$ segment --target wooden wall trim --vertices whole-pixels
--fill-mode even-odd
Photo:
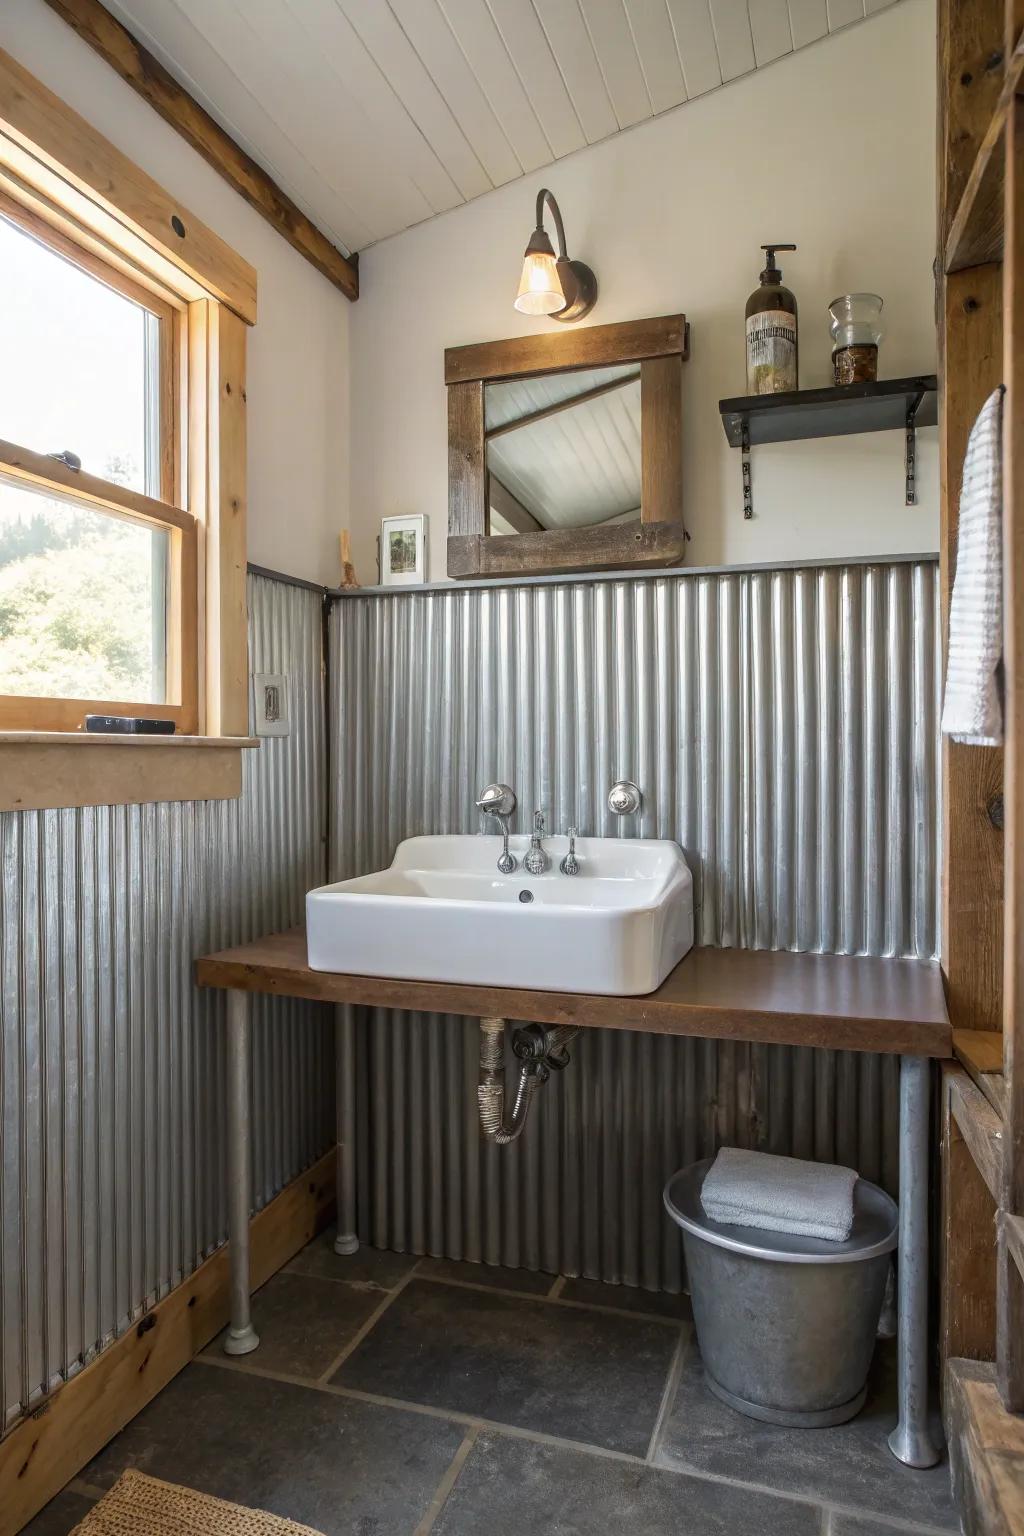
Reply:
[[[7,53],[0,50],[0,165],[52,201],[136,264],[153,270],[187,302],[208,295],[227,305],[249,325],[256,321],[256,273],[244,259]]]
[[[1004,314],[1003,521],[1003,649],[1006,726],[1005,773],[1005,911],[1003,965],[1004,1069],[1006,1100],[1001,1208],[1012,1217],[1024,1216],[1024,356],[1024,96],[1016,96],[1011,105],[1006,127],[1006,196],[1003,283]],[[1004,1248],[998,1265],[997,1354],[1000,1389],[1006,1409],[1024,1413],[1024,1277]]]
[[[246,364],[247,331],[236,315],[216,303],[200,302],[189,307],[189,362],[194,385],[189,389],[190,407],[189,505],[205,527],[204,718],[206,735],[245,736],[248,731],[249,694],[246,580],[247,505],[246,474],[247,428]]]
[[[306,260],[352,301],[358,298],[359,288],[357,259],[344,256],[258,164],[230,136],[129,31],[96,0],[46,0],[49,5],[138,94],[240,195]]]
[[[0,1443],[0,1536],[13,1536],[218,1334],[229,1320],[229,1254],[225,1245],[85,1368],[17,1424]],[[254,1290],[300,1251],[332,1219],[335,1197],[336,1153],[333,1148],[254,1217],[251,1224],[251,1273]]]

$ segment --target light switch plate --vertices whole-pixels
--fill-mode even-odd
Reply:
[[[259,737],[273,737],[288,736],[290,729],[288,679],[285,674],[254,674],[253,680],[254,694],[254,722],[255,734]]]

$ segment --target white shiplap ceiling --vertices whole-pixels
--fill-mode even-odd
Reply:
[[[353,252],[715,88],[885,7],[892,0],[104,0],[108,6],[342,250]]]

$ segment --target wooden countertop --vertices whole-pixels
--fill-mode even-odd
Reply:
[[[308,966],[304,929],[298,928],[196,960],[195,972],[198,985],[389,1008],[608,1028],[753,1042],[944,1057],[953,1053],[939,966],[932,962],[740,949],[696,948],[682,960],[657,991],[642,997],[618,997],[389,979],[315,971]]]

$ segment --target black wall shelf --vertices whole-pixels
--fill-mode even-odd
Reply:
[[[933,374],[907,378],[758,396],[739,397],[720,401],[720,411],[728,443],[743,451],[744,518],[752,517],[749,449],[755,445],[898,429],[906,432],[906,503],[916,505],[916,428],[937,423],[937,379]]]

